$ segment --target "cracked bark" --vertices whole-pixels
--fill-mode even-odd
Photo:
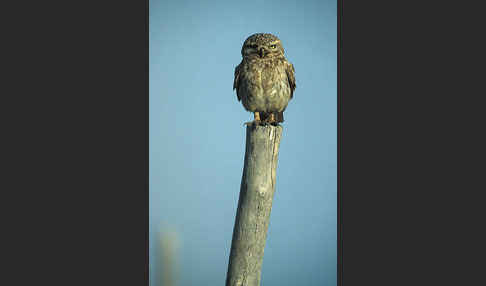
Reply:
[[[226,282],[226,286],[260,286],[260,281],[264,250],[275,188],[278,154],[282,130],[282,126],[257,126],[251,125],[247,127],[244,165],[237,211],[234,228]]]

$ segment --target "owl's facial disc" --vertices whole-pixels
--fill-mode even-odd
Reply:
[[[247,57],[255,56],[261,58],[265,58],[274,57],[279,55],[283,55],[283,50],[279,39],[269,41],[265,39],[261,41],[246,41],[244,45],[242,51],[242,56]]]

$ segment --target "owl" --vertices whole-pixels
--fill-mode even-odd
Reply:
[[[258,33],[252,35],[245,40],[241,49],[242,59],[241,63],[235,68],[233,87],[236,92],[237,98],[246,110],[254,113],[254,120],[252,123],[257,125],[264,124],[278,125],[278,123],[284,121],[283,114],[289,102],[292,98],[296,86],[293,65],[285,58],[283,46],[279,38],[274,35],[265,33]]]

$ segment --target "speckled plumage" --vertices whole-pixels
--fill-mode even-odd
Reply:
[[[296,85],[295,86],[294,68],[292,64],[287,61],[284,55],[284,50],[280,40],[275,36],[271,34],[258,33],[247,38],[244,43],[241,52],[243,58],[240,64],[236,67],[233,87],[236,91],[238,100],[241,101],[246,110],[255,113],[255,121],[260,121],[271,123],[283,122],[283,112],[292,98]]]

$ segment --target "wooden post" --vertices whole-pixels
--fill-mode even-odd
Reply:
[[[173,286],[178,284],[179,276],[178,259],[179,241],[178,234],[176,231],[165,228],[163,231],[163,234],[159,233],[158,257],[159,261],[158,266],[161,262],[160,273],[156,270],[157,277],[152,285],[165,286]]]
[[[264,126],[247,125],[245,158],[236,218],[234,228],[226,282],[226,286],[259,286],[265,245],[276,180],[276,174],[279,146],[283,127],[270,125]]]

